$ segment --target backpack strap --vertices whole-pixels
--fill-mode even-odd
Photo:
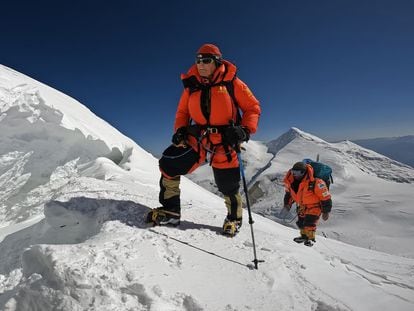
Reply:
[[[184,88],[188,88],[190,93],[191,94],[197,91],[197,90],[201,90],[202,86],[202,84],[197,80],[196,76],[191,76],[187,78],[182,80],[184,87]]]
[[[190,96],[193,92],[200,91],[207,90],[208,87],[204,86],[203,84],[199,82],[195,75],[194,77],[194,75],[182,80],[182,81],[184,88],[189,90],[189,91]],[[202,104],[202,111],[208,121],[209,118],[209,113],[206,106]],[[192,124],[192,119],[189,119],[189,124]],[[205,96],[206,92],[205,91],[201,93]],[[201,100],[203,101],[203,97]]]

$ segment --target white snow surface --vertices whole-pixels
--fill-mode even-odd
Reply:
[[[0,198],[0,310],[161,310],[226,310],[379,310],[414,310],[414,259],[349,245],[331,238],[318,237],[314,247],[309,248],[291,241],[298,231],[253,213],[257,258],[263,261],[254,269],[252,239],[246,211],[241,232],[233,239],[219,234],[226,210],[222,199],[187,179],[182,177],[182,223],[178,228],[160,227],[147,227],[142,220],[149,209],[158,206],[158,184],[159,174],[156,159],[73,99],[4,66],[0,66]],[[246,172],[256,172],[273,157],[265,154],[263,144],[250,142],[257,147],[251,153],[256,162],[247,162]],[[363,190],[369,195],[372,191],[368,178]],[[278,165],[288,167],[292,159],[286,159]],[[343,178],[353,176],[354,171],[347,171]],[[409,201],[408,196],[397,199]],[[390,200],[397,200],[392,192]],[[397,184],[407,187],[411,184]],[[384,191],[383,198],[389,198]]]

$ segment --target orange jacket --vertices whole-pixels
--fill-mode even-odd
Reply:
[[[289,169],[284,179],[285,191],[290,193],[292,199],[300,206],[310,208],[318,206],[322,207],[322,212],[330,212],[332,205],[331,200],[331,196],[327,187],[324,181],[318,178],[314,178],[313,169],[310,165],[306,165],[307,167],[307,171],[305,175],[299,185],[298,191],[296,193],[292,188],[292,183],[294,182],[294,178]],[[313,190],[309,188],[311,182],[314,182],[314,186]]]
[[[210,92],[206,91],[203,95],[208,97],[210,108],[208,121],[202,108],[201,101],[201,96],[204,91],[199,90],[190,94],[189,87],[185,88],[182,94],[178,105],[174,127],[175,130],[181,127],[189,125],[190,119],[195,123],[199,125],[205,125],[216,126],[229,125],[230,120],[236,121],[237,115],[237,109],[234,104],[224,85],[216,85],[221,82],[233,80],[234,92],[238,105],[242,112],[242,116],[241,125],[245,127],[252,133],[256,132],[261,109],[258,101],[254,96],[245,83],[236,77],[237,67],[228,61],[222,60],[223,64],[217,68],[213,76],[211,85]],[[180,79],[185,80],[191,78],[202,85],[202,79],[198,73],[196,65],[192,65],[187,74],[182,74]]]

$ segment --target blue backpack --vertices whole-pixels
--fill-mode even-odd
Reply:
[[[314,177],[322,179],[326,184],[329,190],[329,188],[330,184],[333,183],[332,170],[333,169],[329,166],[320,162],[314,161],[310,159],[304,159],[303,162],[307,164],[311,165],[314,171]]]

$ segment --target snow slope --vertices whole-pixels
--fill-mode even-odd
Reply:
[[[245,223],[239,235],[232,239],[219,234],[226,209],[223,200],[185,178],[182,179],[182,224],[177,228],[158,227],[148,228],[143,222],[143,217],[148,210],[158,205],[158,171],[156,159],[73,100],[64,97],[66,110],[56,109],[63,117],[49,123],[39,118],[32,123],[43,127],[43,135],[29,136],[26,144],[13,144],[9,109],[4,111],[5,116],[0,123],[0,136],[2,140],[8,139],[12,144],[2,152],[4,167],[0,177],[16,183],[6,182],[0,185],[0,190],[10,198],[19,197],[15,204],[2,206],[8,217],[1,220],[0,239],[0,310],[186,310],[375,310],[379,309],[412,310],[414,306],[414,260],[352,246],[327,238],[319,237],[315,246],[310,248],[291,242],[297,231],[255,214],[254,225],[258,258],[264,260],[257,270],[252,268],[253,253],[249,225]],[[46,141],[62,128],[86,134],[87,128],[73,121],[73,128],[65,127],[63,120],[80,120],[88,117],[92,135],[95,123],[103,129],[96,132],[91,144],[104,142],[109,151],[115,146],[123,157],[108,156],[92,147],[86,154],[90,159],[72,159],[68,148],[53,165],[42,158],[33,158],[30,148],[36,148],[35,139],[43,143],[43,150],[48,150]],[[1,81],[10,81],[10,72],[15,80],[26,84],[45,103],[43,107],[27,101],[26,111],[38,110],[40,116],[52,106],[57,107],[51,98],[41,91],[46,87],[2,66],[0,73]],[[33,175],[31,169],[36,167],[40,172],[43,165],[51,171],[50,175],[42,176],[44,183],[31,183],[32,191],[23,190],[25,185]],[[20,114],[15,119],[16,128],[23,132],[23,126],[29,134],[32,128],[26,121],[28,114]],[[81,143],[81,136],[72,137],[70,132],[65,134],[59,146],[63,149],[67,142]],[[1,83],[2,92],[10,91],[9,85]],[[19,217],[25,209],[25,217]],[[23,209],[21,201],[27,202]]]
[[[284,193],[283,178],[286,172],[296,162],[306,158],[316,158],[319,154],[320,160],[333,168],[334,183],[331,187],[333,198],[333,209],[329,222],[320,221],[319,234],[355,245],[399,255],[414,257],[414,245],[411,241],[414,236],[414,208],[412,204],[414,197],[414,169],[407,165],[398,162],[348,141],[337,143],[329,143],[313,135],[304,132],[296,128],[292,128],[277,139],[266,144],[253,141],[243,145],[246,150],[243,154],[252,208],[256,212],[285,225],[295,227],[296,216],[293,208],[289,214],[283,208],[283,199]],[[218,193],[214,185],[210,167],[206,166],[192,174],[190,178],[213,192]]]

